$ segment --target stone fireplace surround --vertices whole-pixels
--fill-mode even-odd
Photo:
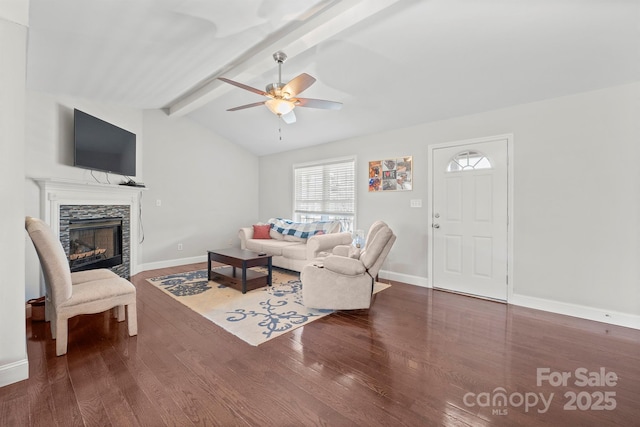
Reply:
[[[130,207],[126,205],[60,205],[59,237],[66,254],[70,255],[70,220],[79,219],[111,219],[122,218],[122,264],[108,268],[122,277],[129,279],[130,275]]]
[[[59,236],[68,255],[68,223],[70,218],[100,218],[114,216],[123,217],[123,265],[111,269],[123,277],[128,278],[138,272],[138,264],[140,232],[140,220],[139,216],[141,199],[144,188],[95,183],[87,183],[54,179],[33,179],[40,186],[40,195],[41,217],[51,228],[54,234]],[[66,235],[66,248],[64,244]]]

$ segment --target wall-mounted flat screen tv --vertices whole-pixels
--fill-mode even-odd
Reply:
[[[84,112],[74,108],[74,166],[83,168],[128,176],[136,176],[136,138],[135,134]]]

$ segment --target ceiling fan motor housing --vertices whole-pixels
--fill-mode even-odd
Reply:
[[[269,94],[276,98],[282,98],[286,99],[290,98],[291,94],[287,92],[283,92],[282,89],[283,89],[285,85],[280,82],[281,83],[272,83],[267,85],[265,91]]]

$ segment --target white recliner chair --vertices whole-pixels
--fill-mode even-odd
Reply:
[[[374,282],[381,267],[396,239],[395,235],[385,222],[377,221],[371,226],[367,235],[365,247],[361,251],[349,246],[339,246],[334,249],[332,254],[317,263],[305,266],[301,272],[302,291],[304,305],[311,308],[341,310],[370,308]]]

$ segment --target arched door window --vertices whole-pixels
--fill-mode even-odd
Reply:
[[[492,167],[490,160],[482,153],[475,151],[464,151],[457,154],[449,163],[447,167],[447,172],[454,172],[475,170],[484,169],[491,169]]]

